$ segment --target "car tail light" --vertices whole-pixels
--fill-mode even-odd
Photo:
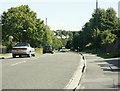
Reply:
[[[16,50],[16,48],[12,48],[12,50]]]
[[[27,50],[27,48],[20,48],[23,50]]]
[[[42,49],[45,50],[45,48]]]
[[[49,49],[52,50],[52,48]]]

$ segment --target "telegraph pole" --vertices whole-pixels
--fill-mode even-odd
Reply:
[[[0,54],[2,54],[2,24],[1,13],[0,16]]]
[[[97,35],[98,23],[98,13],[97,15],[98,7],[98,0],[96,0],[96,54],[97,52],[97,46],[98,48],[97,43],[97,38],[98,40]]]
[[[45,42],[46,41],[45,45],[47,46],[48,42],[47,44],[48,37],[47,36],[47,30],[45,33],[46,40],[45,38]],[[47,29],[47,18],[45,19],[46,23],[46,31]]]
[[[47,17],[46,19],[46,27],[47,25]]]
[[[120,20],[120,0],[118,3],[118,17]]]

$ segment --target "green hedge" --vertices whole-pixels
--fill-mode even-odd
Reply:
[[[95,49],[93,50],[86,50],[83,52],[95,54],[97,54],[98,57],[99,56],[103,58],[111,58],[120,57],[120,53],[105,53],[98,51],[96,52],[98,53],[96,53]]]
[[[43,53],[43,48],[35,48],[35,52],[38,53]]]

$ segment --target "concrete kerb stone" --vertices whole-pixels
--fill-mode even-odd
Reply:
[[[66,87],[63,89],[73,89],[74,90],[78,88],[80,84],[80,82],[83,72],[85,72],[86,68],[86,61],[82,53],[81,55],[80,58],[81,56],[80,60],[79,65],[76,71],[73,76],[70,80]]]

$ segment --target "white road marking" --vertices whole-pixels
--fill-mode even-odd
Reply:
[[[16,64],[11,64],[11,66],[14,66],[18,64],[25,63],[27,61],[21,61],[23,62],[14,63]]]

